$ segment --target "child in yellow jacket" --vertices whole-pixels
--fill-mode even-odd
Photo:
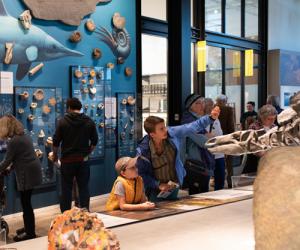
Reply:
[[[107,202],[106,205],[106,210],[110,211],[119,209],[128,211],[137,210],[149,210],[155,208],[155,204],[151,202],[148,202],[144,190],[144,186],[143,182],[142,177],[138,175],[136,163],[138,157],[133,158],[129,157],[122,157],[116,162],[115,167],[116,170],[119,175],[113,185],[113,187]]]

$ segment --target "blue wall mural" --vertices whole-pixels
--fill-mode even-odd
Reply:
[[[111,84],[112,97],[117,92],[135,92],[136,88],[136,77],[134,73],[129,77],[124,74],[125,67],[130,67],[136,73],[136,57],[135,42],[136,32],[135,27],[136,23],[135,18],[135,0],[114,0],[104,5],[98,5],[95,12],[86,16],[78,27],[66,25],[58,21],[48,21],[32,19],[32,31],[36,31],[41,30],[41,34],[54,38],[50,42],[60,44],[65,52],[74,55],[84,54],[79,57],[70,56],[66,57],[63,56],[50,61],[46,58],[37,57],[34,49],[29,51],[30,58],[36,59],[30,61],[31,67],[35,66],[41,62],[45,64],[43,68],[33,76],[24,75],[23,80],[17,80],[16,75],[19,62],[13,61],[14,64],[7,65],[0,62],[0,71],[10,71],[14,72],[14,86],[51,87],[62,88],[62,93],[64,100],[70,96],[70,75],[69,70],[71,65],[100,66],[105,66],[110,62],[114,63],[115,67],[112,71],[112,79]],[[85,27],[86,20],[90,18],[93,19],[97,27],[103,27],[109,31],[113,30],[112,16],[117,12],[126,19],[126,29],[131,39],[131,48],[130,53],[123,64],[117,64],[117,59],[110,47],[105,42],[101,41],[96,33],[88,31]],[[104,159],[94,162],[91,167],[91,173],[90,186],[91,196],[99,195],[110,191],[111,185],[115,177],[114,165],[116,154],[116,148],[106,148]],[[32,200],[35,208],[58,203],[58,199],[59,185],[52,187],[51,186],[36,190]],[[8,194],[8,201],[6,213],[12,213],[20,210],[20,203],[14,185],[15,185],[13,175],[7,178]],[[19,0],[2,0],[9,15],[13,18],[17,18],[26,8],[24,4]],[[3,20],[0,16],[0,55],[3,60],[4,41],[2,37],[16,32],[16,26],[8,24],[2,24]],[[82,35],[82,40],[78,43],[73,43],[69,41],[69,36],[76,30],[80,31]],[[97,60],[93,59],[92,52],[94,48],[100,48],[102,52],[102,57]],[[38,40],[32,36],[27,39],[17,40],[14,43],[27,41],[29,45],[31,39]],[[31,44],[38,48],[38,44]],[[17,57],[19,52],[15,51]],[[27,35],[30,35],[31,30]]]

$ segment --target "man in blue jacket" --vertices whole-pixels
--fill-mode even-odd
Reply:
[[[151,201],[157,201],[157,196],[161,191],[166,192],[171,192],[175,185],[169,184],[169,181],[182,185],[184,177],[186,173],[182,162],[180,158],[180,150],[183,139],[187,136],[201,131],[214,122],[214,120],[218,118],[220,111],[219,107],[215,107],[212,111],[210,116],[204,116],[191,123],[179,126],[169,127],[167,128],[163,119],[155,116],[149,116],[144,123],[144,128],[148,135],[145,136],[140,142],[137,148],[137,156],[139,156],[137,163],[138,170],[143,179],[146,194]],[[177,194],[173,195],[172,192],[168,199],[173,199],[177,197]]]

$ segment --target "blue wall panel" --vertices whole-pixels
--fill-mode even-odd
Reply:
[[[68,48],[76,50],[84,54],[84,57],[67,57],[44,62],[45,65],[42,70],[32,77],[25,76],[21,81],[14,80],[14,86],[60,87],[63,89],[63,98],[68,98],[70,93],[69,66],[74,65],[99,66],[104,66],[109,62],[115,63],[115,67],[112,72],[112,94],[114,97],[116,92],[136,92],[136,78],[135,74],[136,70],[136,39],[135,0],[112,0],[110,3],[97,5],[95,12],[85,17],[82,21],[80,27],[70,26],[66,25],[58,21],[46,21],[33,18],[32,24],[37,26]],[[126,28],[130,35],[131,39],[131,52],[129,56],[122,65],[117,65],[115,57],[107,45],[98,39],[98,35],[87,31],[84,26],[85,22],[88,18],[92,18],[97,26],[101,25],[112,32],[112,25],[111,18],[115,12],[119,12],[122,16],[126,18]],[[95,162],[91,167],[91,176],[90,185],[91,195],[93,196],[109,192],[113,181],[116,176],[114,169],[114,165],[116,154],[116,148],[110,148],[105,150],[105,159]],[[53,187],[48,187],[35,191],[33,198],[33,203],[35,208],[58,203],[58,186]],[[20,210],[20,205],[17,193],[16,194],[13,177],[10,177],[6,179],[8,187],[8,201],[6,213],[12,213]],[[8,13],[16,18],[27,8],[21,2],[21,0],[3,0]],[[79,30],[83,36],[82,41],[75,45],[69,41],[69,37],[74,30]],[[91,55],[92,49],[98,47],[102,52],[102,57],[98,60],[93,60]],[[17,65],[4,65],[0,63],[0,70],[16,72]],[[134,74],[130,77],[126,77],[124,73],[125,67],[132,67]]]

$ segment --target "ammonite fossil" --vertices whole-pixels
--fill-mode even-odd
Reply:
[[[132,75],[132,69],[130,67],[126,67],[125,70],[125,75],[128,76],[128,77]]]
[[[96,75],[95,69],[94,71],[92,68],[92,71],[91,69],[89,73],[90,77],[95,77]]]
[[[92,57],[95,59],[100,59],[102,55],[102,53],[100,49],[98,48],[94,48],[92,53]]]
[[[105,107],[103,103],[99,103],[97,107],[97,108],[101,110],[105,108],[103,107]]]
[[[44,98],[44,91],[41,89],[37,89],[34,93],[33,95],[36,100],[39,101],[43,100]]]
[[[90,94],[95,95],[97,91],[95,87],[93,87],[89,88],[89,90]]]
[[[50,97],[48,101],[49,105],[51,106],[55,106],[57,101],[56,101],[55,97]]]
[[[123,99],[122,99],[121,103],[124,105],[128,104],[127,103],[127,99],[125,98]]]
[[[39,149],[35,149],[35,151],[36,155],[39,159],[43,157],[43,152]]]
[[[23,108],[19,108],[18,110],[18,114],[23,114],[24,113],[24,109]]]
[[[24,92],[19,94],[19,97],[23,100],[27,100],[29,96],[29,92],[25,91]]]
[[[82,37],[81,33],[79,32],[81,31],[76,30],[78,31],[74,31],[69,38],[70,41],[74,43],[77,43],[81,41]]]
[[[86,29],[91,32],[93,32],[96,28],[96,26],[93,20],[92,19],[88,19],[85,24]]]
[[[28,114],[28,118],[27,116],[28,121],[32,122],[35,118],[35,116],[31,114],[29,116]]]
[[[37,108],[37,103],[36,102],[32,102],[30,106],[31,109],[33,109]]]
[[[112,69],[114,68],[114,64],[110,62],[108,63],[107,64],[107,68]]]
[[[135,105],[136,101],[136,99],[132,96],[128,96],[127,99],[127,103],[130,105]]]
[[[77,69],[76,71],[75,69],[74,76],[77,78],[81,78],[83,76],[83,72],[81,70]]]
[[[49,114],[51,112],[51,108],[47,105],[43,105],[42,110],[43,113],[45,114]]]

